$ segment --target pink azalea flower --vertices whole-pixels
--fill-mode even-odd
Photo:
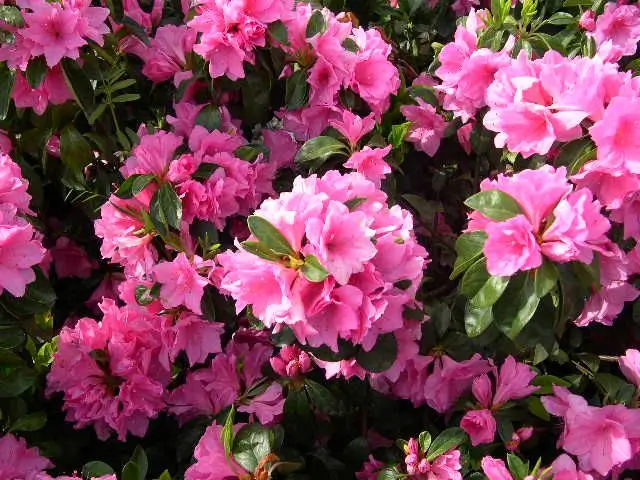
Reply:
[[[345,162],[344,166],[353,169],[362,174],[368,179],[377,184],[388,174],[392,172],[391,168],[384,158],[390,152],[392,147],[390,145],[384,148],[372,148],[365,146],[361,151],[353,153],[349,159]]]
[[[473,446],[492,442],[494,438],[496,430],[496,422],[491,410],[481,409],[483,410],[471,410],[464,415],[460,423],[460,427],[469,435],[471,442]]]
[[[163,131],[159,131],[155,134],[142,136],[138,145],[133,150],[131,155],[120,170],[125,178],[134,174],[152,174],[162,177],[167,173],[170,164],[173,159],[175,151],[182,143],[182,138],[172,133]]]
[[[203,261],[200,257],[194,256],[191,262],[185,254],[181,251],[172,262],[163,262],[156,265],[153,269],[154,276],[157,281],[161,283],[160,296],[163,305],[168,308],[173,308],[181,305],[185,306],[195,313],[202,314],[200,303],[204,291],[204,287],[209,284],[208,278],[202,276],[198,273],[197,269],[210,266],[208,262]]]
[[[190,313],[184,311],[170,331],[170,338],[174,338],[170,348],[170,360],[174,361],[182,350],[185,352],[191,366],[205,361],[210,354],[214,353],[218,353],[222,351],[220,338],[224,330],[224,325],[216,322],[211,322]]]
[[[624,307],[625,302],[633,301],[640,295],[640,291],[630,284],[624,281],[613,281],[604,285],[588,299],[581,313],[575,321],[576,325],[581,326],[586,326],[595,321],[602,324],[611,326]]]
[[[5,289],[14,296],[20,297],[25,294],[27,285],[35,280],[36,276],[33,268],[43,260],[45,253],[40,241],[35,238],[35,232],[32,226],[22,218],[16,216],[17,212],[15,207],[10,204],[0,204],[0,295]]]
[[[29,448],[25,440],[10,434],[6,434],[0,437],[0,458],[2,458],[0,465],[0,478],[7,479],[38,480],[44,473],[44,469],[52,468],[53,464],[46,458],[41,456],[37,447]]]
[[[410,132],[405,139],[414,144],[417,150],[425,152],[430,156],[434,156],[438,149],[445,130],[447,126],[447,122],[437,112],[434,107],[420,98],[416,98],[417,106],[410,105],[402,106],[400,109],[405,118],[411,122]]]
[[[494,407],[500,406],[509,401],[524,398],[530,395],[539,388],[529,384],[535,378],[536,374],[530,367],[523,363],[517,362],[514,357],[508,356],[501,367],[497,378],[495,394],[493,400]]]
[[[381,469],[386,465],[376,459],[370,454],[366,462],[362,465],[362,469],[355,474],[357,480],[377,480],[378,474]]]
[[[489,456],[485,456],[481,461],[481,466],[483,471],[489,480],[514,480],[511,474],[507,468],[503,460],[494,458]]]
[[[471,136],[474,126],[474,122],[470,121],[460,128],[456,132],[458,140],[463,149],[467,154],[467,155],[471,155],[472,150],[471,141]]]
[[[32,88],[29,84],[25,76],[20,72],[16,72],[16,81],[12,93],[12,97],[17,108],[32,108],[37,115],[42,115],[45,111],[49,104],[59,105],[73,99],[72,95],[66,84],[60,67],[56,66],[47,73],[41,85],[36,88]]]
[[[625,55],[632,55],[636,53],[638,43],[640,40],[640,8],[636,5],[627,5],[611,2],[606,4],[604,11],[597,19],[595,25],[595,31],[592,33],[599,51],[605,48],[610,52],[606,57],[607,61],[616,62]]]
[[[282,416],[284,409],[285,398],[283,394],[282,386],[278,383],[274,382],[261,394],[251,399],[248,405],[242,405],[238,407],[238,411],[256,415],[255,416],[262,425],[268,425],[277,422]]]
[[[262,131],[265,146],[270,149],[269,161],[275,163],[278,169],[292,166],[298,150],[298,144],[290,133],[283,130],[274,130],[266,129]]]
[[[365,135],[372,131],[375,126],[375,119],[373,114],[369,114],[367,117],[363,118],[346,109],[341,111],[342,117],[341,119],[334,119],[329,121],[329,125],[333,127],[341,133],[349,142],[349,143],[353,149]]]
[[[6,131],[2,130],[0,130],[0,153],[4,153],[5,155],[9,155],[11,152],[13,148],[12,142],[10,137],[9,136]]]
[[[6,154],[0,152],[0,203],[7,203],[12,204],[21,212],[31,212],[29,208],[29,204],[31,200],[31,196],[27,191],[29,184],[27,180],[22,177],[22,173],[20,167]]]
[[[247,472],[231,458],[227,458],[224,447],[221,440],[221,434],[223,427],[214,422],[211,426],[207,428],[204,434],[200,439],[195,449],[194,453],[195,463],[189,467],[185,473],[185,480],[224,480],[241,476]],[[235,424],[233,428],[235,434],[245,424]]]
[[[624,376],[640,390],[640,351],[633,349],[627,349],[624,355],[619,357],[618,361],[620,369]]]
[[[295,345],[290,346],[284,346],[279,353],[279,355],[271,358],[270,363],[274,371],[279,375],[283,377],[290,377],[294,378],[304,374],[312,369],[311,357],[305,352]]]
[[[489,223],[485,229],[488,236],[484,248],[484,253],[487,260],[487,271],[493,276],[510,276],[521,270],[525,271],[537,268],[542,264],[542,257],[539,246],[535,237],[535,233],[531,224],[524,215],[518,215],[502,222]]]
[[[594,32],[596,27],[596,13],[592,10],[585,10],[581,16],[579,20],[579,24],[582,29],[588,32]]]
[[[141,56],[144,61],[144,65],[142,69],[142,73],[155,83],[162,82],[174,78],[176,74],[184,71],[187,65],[186,57],[193,49],[196,39],[196,32],[185,26],[165,25],[158,28],[155,35],[150,42],[150,46],[145,48]]]
[[[562,454],[551,464],[554,480],[593,480],[593,476],[585,473],[579,470],[578,469],[574,461],[567,454]]]
[[[76,277],[85,279],[90,277],[93,270],[97,268],[97,261],[89,259],[85,250],[80,247],[68,237],[62,236],[57,239],[55,247],[50,250],[53,257],[54,267],[58,278]]]

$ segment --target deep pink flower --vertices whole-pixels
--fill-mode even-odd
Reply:
[[[360,140],[360,139],[373,130],[375,123],[374,115],[370,113],[367,117],[363,118],[346,109],[341,111],[342,117],[341,119],[334,119],[329,121],[329,125],[333,127],[341,133],[349,142],[352,148],[356,146]]]
[[[158,28],[154,37],[151,39],[149,47],[145,47],[141,56],[144,61],[144,65],[142,69],[142,73],[155,83],[165,81],[174,78],[178,74],[185,70],[187,65],[187,56],[193,49],[196,39],[196,32],[186,26],[165,25]]]
[[[596,13],[592,10],[585,10],[581,16],[579,20],[579,24],[581,28],[588,32],[593,32],[596,28]]]
[[[513,478],[506,466],[503,460],[498,459],[488,456],[484,456],[481,462],[482,469],[485,474],[489,480],[513,480]]]
[[[353,153],[349,159],[345,162],[344,166],[353,169],[362,174],[366,178],[377,184],[388,174],[392,172],[391,168],[384,158],[390,152],[392,147],[390,145],[384,148],[372,148],[365,146],[361,151]]]
[[[12,97],[17,108],[32,108],[37,115],[42,115],[50,104],[59,105],[73,99],[72,95],[66,84],[60,67],[57,66],[49,70],[40,86],[33,89],[22,72],[16,72],[16,81],[12,93]]]
[[[52,468],[53,464],[46,458],[41,456],[37,447],[28,448],[26,441],[11,434],[6,434],[0,437],[0,465],[0,478],[6,479],[37,480],[44,474],[44,469]]]
[[[296,377],[306,373],[312,369],[312,364],[310,356],[304,351],[295,345],[287,345],[282,348],[278,356],[273,357],[270,359],[270,363],[275,372],[284,377]]]
[[[29,208],[29,204],[31,200],[31,196],[27,191],[29,184],[27,180],[23,178],[20,166],[13,161],[6,153],[0,153],[0,203],[5,203],[12,204],[21,212],[30,212]]]
[[[536,374],[530,367],[523,363],[516,361],[514,357],[508,356],[501,367],[497,378],[495,394],[493,400],[493,406],[497,407],[511,400],[517,400],[529,396],[539,388],[529,384],[535,378]]]
[[[434,156],[438,149],[445,130],[447,126],[447,123],[442,116],[438,114],[434,107],[420,98],[416,98],[417,106],[410,105],[402,106],[400,109],[405,118],[411,122],[410,132],[405,139],[414,144],[417,150],[425,152],[430,156]]]
[[[267,425],[272,424],[281,419],[284,409],[285,398],[283,394],[282,386],[278,383],[274,382],[261,394],[255,397],[246,405],[242,405],[238,407],[238,411],[255,415],[259,422],[263,425]]]
[[[489,410],[484,409],[480,410],[471,410],[464,415],[460,423],[460,427],[469,435],[471,442],[473,446],[492,442],[494,438],[496,430],[496,421],[491,411]]]
[[[173,159],[175,151],[182,143],[182,139],[171,132],[160,131],[155,134],[142,136],[138,145],[133,149],[132,154],[126,161],[124,165],[120,170],[123,176],[127,177],[136,174],[153,174],[160,177],[165,176]]]
[[[189,467],[185,473],[185,480],[226,480],[230,478],[236,478],[248,473],[231,458],[227,458],[221,438],[222,426],[218,425],[214,422],[205,432],[199,441],[194,452],[195,463]],[[242,424],[235,424],[233,428],[235,434],[244,425]]]
[[[75,277],[86,279],[90,277],[93,270],[98,267],[97,261],[88,258],[86,251],[79,246],[68,237],[62,236],[57,239],[55,247],[51,249],[56,274],[58,278]]]
[[[491,275],[500,276],[510,276],[521,270],[525,271],[537,268],[542,264],[542,257],[539,246],[535,237],[535,232],[529,220],[523,215],[518,215],[502,222],[489,223],[485,229],[488,236],[484,248],[484,253],[487,260],[487,270]]]

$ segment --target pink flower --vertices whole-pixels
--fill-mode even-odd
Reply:
[[[374,114],[369,114],[367,117],[363,118],[346,109],[342,110],[342,118],[330,120],[329,125],[333,127],[341,133],[349,142],[349,143],[353,149],[365,135],[372,131],[375,126]]]
[[[9,136],[6,131],[2,130],[0,130],[0,153],[5,153],[3,154],[9,155],[11,152],[13,148],[12,142],[10,137]]]
[[[562,454],[551,464],[554,480],[593,480],[593,476],[585,473],[579,470],[578,469],[574,461],[567,454]]]
[[[38,448],[28,448],[25,440],[10,434],[6,434],[0,437],[0,457],[2,461],[0,464],[0,478],[7,479],[38,480],[44,473],[44,469],[52,468],[53,464],[46,458],[40,455]]]
[[[493,276],[510,276],[521,270],[525,271],[537,268],[542,264],[542,256],[534,234],[535,233],[531,224],[524,215],[518,215],[502,222],[489,223],[485,229],[488,236],[484,248],[484,253],[487,260],[487,271]]]
[[[497,378],[495,394],[493,400],[494,407],[500,406],[509,401],[524,398],[530,395],[539,388],[529,384],[535,378],[536,374],[530,367],[523,363],[517,362],[512,356],[508,356],[501,367]]]
[[[151,39],[150,46],[145,49],[142,55],[144,62],[142,73],[155,83],[162,82],[174,78],[186,68],[187,64],[186,56],[192,51],[196,40],[196,32],[185,26],[165,25],[158,28],[156,32],[155,37]]]
[[[283,390],[280,384],[275,382],[270,384],[268,388],[261,394],[251,399],[248,405],[242,405],[238,407],[238,411],[247,413],[254,414],[258,420],[263,425],[268,425],[276,422],[283,415],[285,399],[283,395]]]
[[[581,16],[579,20],[579,24],[581,28],[588,32],[594,32],[596,28],[596,13],[592,10],[585,10]]]
[[[335,98],[342,84],[341,80],[336,73],[332,64],[327,61],[323,57],[319,57],[311,68],[309,72],[308,82],[310,86],[310,92],[309,105],[327,105],[331,106],[335,104]]]
[[[274,371],[279,375],[283,377],[290,377],[294,378],[304,374],[312,369],[311,359],[308,354],[295,345],[284,346],[278,356],[270,358],[270,363]]]
[[[132,154],[126,161],[124,165],[120,170],[123,176],[127,177],[136,174],[153,174],[162,178],[167,173],[170,164],[173,159],[175,151],[182,143],[182,138],[172,133],[163,131],[159,131],[152,135],[143,135],[139,144],[133,149]]]
[[[181,251],[172,262],[163,262],[158,264],[152,269],[156,280],[162,284],[160,291],[160,297],[164,306],[168,308],[173,308],[181,305],[185,306],[195,313],[202,314],[200,303],[204,291],[204,287],[209,284],[208,278],[201,276],[196,269],[209,266],[208,262],[204,262],[200,257],[194,256],[191,262],[185,254]]]
[[[491,411],[489,410],[483,409],[481,410],[472,410],[466,413],[460,422],[460,426],[470,437],[472,445],[475,446],[486,443],[491,443],[494,438],[496,430],[496,422]]]
[[[481,2],[478,0],[457,0],[452,4],[452,8],[455,14],[459,17],[467,15],[472,8],[478,6]]]
[[[624,307],[625,302],[633,301],[640,295],[640,291],[630,284],[624,281],[613,281],[603,286],[593,294],[587,301],[580,315],[573,321],[579,326],[586,326],[595,321],[602,324],[611,326]]]
[[[63,236],[58,238],[55,247],[51,249],[56,274],[58,278],[76,277],[85,279],[90,277],[93,270],[98,267],[97,262],[90,260],[85,251],[68,237]]]
[[[7,203],[12,204],[21,212],[30,212],[29,205],[31,197],[27,190],[29,184],[27,180],[22,177],[22,173],[20,167],[6,154],[0,152],[0,203]]]
[[[624,168],[635,174],[640,173],[640,140],[635,133],[635,126],[640,120],[640,98],[616,97],[610,102],[601,119],[590,128],[589,132],[598,149],[598,160],[604,162],[611,167]]]
[[[210,353],[218,353],[222,351],[220,338],[224,330],[224,325],[216,322],[211,322],[190,313],[184,311],[170,330],[168,337],[173,339],[170,346],[170,360],[174,361],[182,350],[185,352],[191,366],[196,364],[205,362]]]
[[[460,128],[456,132],[458,140],[463,149],[467,154],[467,155],[471,155],[472,150],[471,141],[471,136],[474,126],[474,122],[470,121]]]
[[[37,115],[42,115],[50,103],[54,105],[59,105],[73,99],[72,95],[66,84],[60,67],[56,65],[53,69],[49,70],[40,86],[36,88],[32,88],[25,77],[21,72],[16,72],[16,81],[12,93],[12,97],[17,108],[32,108]]]
[[[354,474],[357,480],[377,480],[378,474],[381,469],[386,465],[376,459],[370,454],[366,462],[362,465],[362,469]]]
[[[414,143],[417,150],[425,152],[430,156],[434,156],[438,149],[445,130],[447,126],[447,122],[438,114],[434,107],[420,98],[416,98],[417,106],[407,105],[400,108],[402,113],[411,123],[410,131],[406,138],[410,142]]]
[[[345,167],[353,169],[362,174],[368,179],[377,184],[388,174],[392,172],[391,168],[384,158],[390,152],[392,147],[390,145],[384,148],[372,148],[365,146],[361,151],[353,153],[344,165]]]
[[[211,426],[207,428],[204,434],[200,439],[195,449],[194,453],[195,463],[189,467],[185,473],[185,480],[224,480],[241,476],[247,472],[231,458],[227,458],[221,439],[222,426],[218,425],[214,422]],[[242,424],[235,424],[233,428],[235,434],[244,425]]]
[[[599,51],[606,48],[609,52],[607,56],[607,60],[613,62],[620,60],[623,56],[636,54],[637,45],[640,40],[640,8],[636,5],[627,5],[611,2],[606,4],[604,11],[597,19],[595,25],[595,31],[593,35]]]
[[[40,263],[44,259],[45,251],[40,241],[35,238],[35,232],[32,226],[22,218],[16,216],[17,212],[15,207],[10,204],[0,204],[0,293],[6,290],[14,296],[19,297],[24,295],[28,284],[34,281],[36,277],[33,267]]]
[[[266,147],[270,149],[269,161],[276,164],[278,169],[292,166],[298,149],[298,144],[290,133],[283,130],[274,130],[266,129],[262,131],[264,139],[263,141]]]
[[[503,460],[493,458],[489,456],[484,456],[481,462],[482,469],[485,474],[489,480],[513,480],[513,478],[506,466]]]
[[[633,349],[627,349],[624,355],[619,357],[618,361],[620,369],[624,376],[633,384],[640,389],[640,351]]]

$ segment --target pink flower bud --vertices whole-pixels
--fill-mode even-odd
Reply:
[[[595,29],[595,20],[596,16],[594,10],[586,10],[582,15],[579,20],[579,24],[581,28],[588,32],[593,32]]]

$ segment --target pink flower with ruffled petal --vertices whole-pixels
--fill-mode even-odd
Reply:
[[[493,276],[510,276],[521,270],[525,271],[537,268],[542,264],[542,257],[539,246],[535,237],[535,232],[529,220],[523,215],[518,215],[502,222],[494,222],[487,224],[485,230],[488,236],[484,248],[484,253],[487,260],[487,271]]]
[[[372,148],[365,146],[361,151],[353,153],[349,159],[345,162],[344,166],[353,169],[362,174],[366,178],[377,184],[388,174],[392,171],[390,166],[383,158],[389,154],[392,148],[390,145],[384,148]]]
[[[618,360],[620,369],[624,376],[640,390],[640,351],[633,349],[627,349],[624,355],[620,356]]]
[[[507,468],[503,460],[494,458],[489,456],[485,456],[481,461],[481,466],[483,471],[489,480],[514,480],[511,474]]]
[[[5,203],[12,204],[21,212],[30,212],[29,205],[31,200],[31,196],[27,191],[29,184],[27,180],[23,178],[20,166],[16,163],[5,153],[0,153],[0,203]]]
[[[44,470],[54,466],[47,458],[41,456],[37,447],[29,448],[25,440],[10,434],[6,434],[0,437],[0,465],[0,478],[6,479],[37,480],[44,474]]]
[[[341,111],[342,119],[334,119],[329,121],[329,125],[333,127],[341,133],[349,142],[352,148],[356,146],[362,137],[372,131],[375,126],[375,119],[373,113],[364,118],[357,115],[346,109]]]
[[[430,156],[434,156],[440,145],[441,140],[447,127],[447,123],[441,115],[437,113],[434,107],[420,98],[416,98],[417,106],[410,105],[402,106],[400,109],[405,118],[411,122],[411,126],[408,134],[406,140],[414,144],[417,150],[425,152]]]
[[[461,420],[460,426],[469,436],[473,446],[492,442],[494,438],[496,430],[496,421],[491,411],[489,410],[483,409],[481,410],[472,410],[466,413]]]
[[[182,251],[173,261],[159,263],[153,269],[155,279],[161,284],[160,293],[160,297],[164,306],[168,308],[173,308],[181,305],[185,306],[195,313],[202,314],[200,303],[205,287],[209,282],[207,278],[199,274],[198,269],[205,267],[209,267],[211,264],[202,260],[203,259],[195,255],[191,261]]]
[[[214,422],[211,426],[207,428],[204,434],[200,439],[195,449],[194,453],[195,463],[189,467],[185,473],[185,480],[225,480],[231,478],[236,478],[241,475],[248,473],[231,458],[227,458],[224,446],[221,439],[222,425],[218,425]],[[235,433],[245,424],[235,424],[232,431]]]

